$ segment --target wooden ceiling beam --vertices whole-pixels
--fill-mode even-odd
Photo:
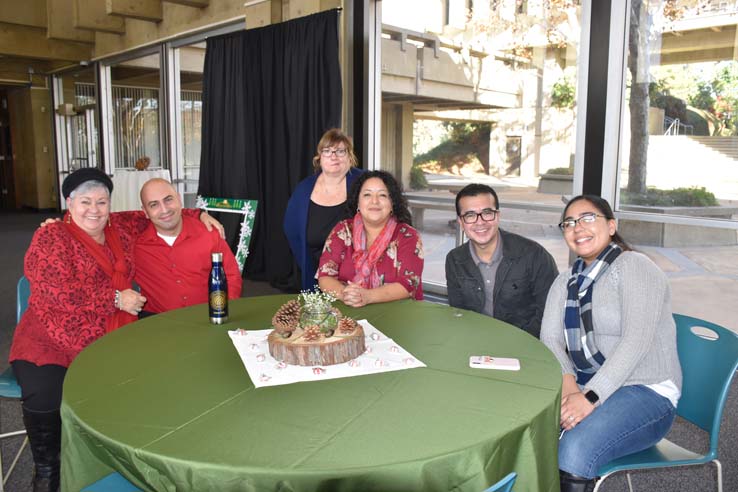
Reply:
[[[105,3],[98,0],[73,0],[73,23],[76,28],[115,34],[122,34],[126,31],[124,18],[107,14]]]
[[[46,29],[30,27],[4,23],[0,23],[0,54],[20,57],[33,58],[43,60],[63,60],[77,62],[90,59],[92,55],[92,48],[90,44],[71,41],[62,41],[48,38]]]
[[[44,28],[47,26],[46,5],[46,0],[24,0],[19,2],[18,0],[0,0],[0,22],[16,24],[34,27]]]
[[[203,8],[209,6],[209,0],[161,0],[165,2],[177,4],[194,7]]]
[[[73,16],[68,15],[73,9],[74,0],[47,0],[46,5],[47,17],[48,21],[47,28],[47,35],[50,39],[65,40],[94,44],[94,33],[89,31],[77,29],[74,25]]]
[[[106,0],[106,12],[111,15],[119,16],[154,22],[161,22],[163,19],[163,12],[161,0]]]
[[[7,57],[2,57],[0,60],[0,85],[21,85],[25,86],[32,85],[41,86],[45,85],[45,78],[46,74],[53,70],[57,69],[69,64],[68,62],[40,61],[23,58]]]

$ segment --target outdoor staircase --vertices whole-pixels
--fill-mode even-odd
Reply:
[[[683,187],[703,186],[713,193],[720,199],[738,200],[738,137],[694,136],[667,136],[651,135],[649,139],[647,185],[664,189]],[[627,171],[623,170],[623,178],[627,179]]]

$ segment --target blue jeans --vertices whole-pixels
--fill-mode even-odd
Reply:
[[[642,385],[622,387],[611,395],[607,400],[571,430],[564,433],[559,442],[559,468],[571,474],[587,478],[595,478],[600,467],[614,459],[648,448],[664,437],[671,427],[677,411],[667,398]]]

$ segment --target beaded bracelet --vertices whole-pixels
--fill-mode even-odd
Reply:
[[[115,308],[117,309],[121,309],[120,303],[121,301],[121,293],[119,290],[115,290],[114,305]]]

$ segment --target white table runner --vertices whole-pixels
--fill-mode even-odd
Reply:
[[[313,381],[349,377],[421,367],[426,367],[424,363],[416,358],[365,320],[358,320],[364,329],[366,350],[361,356],[349,362],[333,365],[308,367],[285,364],[274,359],[269,352],[267,337],[272,330],[235,330],[228,333],[253,383],[256,388],[288,384],[304,381]]]

